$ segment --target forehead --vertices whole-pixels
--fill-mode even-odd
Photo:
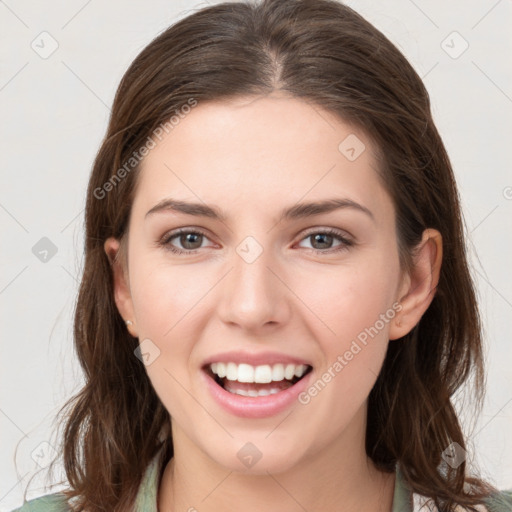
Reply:
[[[167,195],[221,204],[255,206],[295,202],[306,196],[310,200],[324,198],[327,194],[350,195],[351,199],[372,204],[386,198],[378,176],[374,147],[364,132],[311,103],[277,93],[267,96],[237,98],[227,101],[198,103],[169,133],[162,138],[143,160],[135,202],[148,209]]]

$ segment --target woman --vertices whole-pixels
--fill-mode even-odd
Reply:
[[[174,24],[142,51],[125,74],[117,92],[107,133],[96,159],[89,183],[86,213],[86,260],[75,316],[75,344],[87,384],[68,405],[62,451],[70,490],[28,503],[19,510],[189,510],[411,510],[427,503],[441,510],[511,510],[512,493],[500,492],[467,472],[464,436],[450,397],[472,377],[481,399],[483,376],[480,322],[465,254],[460,208],[450,162],[432,119],[427,91],[405,57],[377,30],[348,7],[330,0],[265,0],[260,3],[227,3],[208,7]]]

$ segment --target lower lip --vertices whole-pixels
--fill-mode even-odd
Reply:
[[[250,397],[238,395],[227,391],[213,380],[206,372],[202,371],[203,377],[206,381],[206,385],[213,397],[219,405],[232,414],[242,417],[249,418],[262,418],[274,416],[284,411],[294,403],[298,403],[298,395],[306,389],[309,380],[312,373],[311,371],[294,385],[287,389],[271,395],[256,397]]]

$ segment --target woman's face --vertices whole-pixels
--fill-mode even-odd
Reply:
[[[116,299],[123,317],[132,321],[131,331],[139,338],[147,373],[160,399],[171,415],[176,454],[187,449],[228,469],[257,472],[286,470],[330,450],[342,450],[347,461],[364,447],[367,397],[380,371],[399,311],[403,282],[398,255],[393,204],[377,176],[374,148],[365,134],[322,110],[303,101],[275,94],[226,102],[198,104],[144,159],[130,218],[126,288],[116,278]]]

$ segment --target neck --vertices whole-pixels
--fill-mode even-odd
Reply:
[[[175,443],[177,449],[174,456],[167,464],[161,482],[158,499],[159,510],[173,512],[184,511],[197,512],[234,511],[254,512],[264,510],[270,512],[289,512],[301,510],[328,512],[332,511],[355,512],[391,512],[396,474],[384,473],[378,470],[366,455],[363,435],[354,443],[354,437],[342,435],[335,443],[316,453],[300,464],[286,471],[275,473],[254,474],[242,473],[222,467],[202,452],[185,436]]]

